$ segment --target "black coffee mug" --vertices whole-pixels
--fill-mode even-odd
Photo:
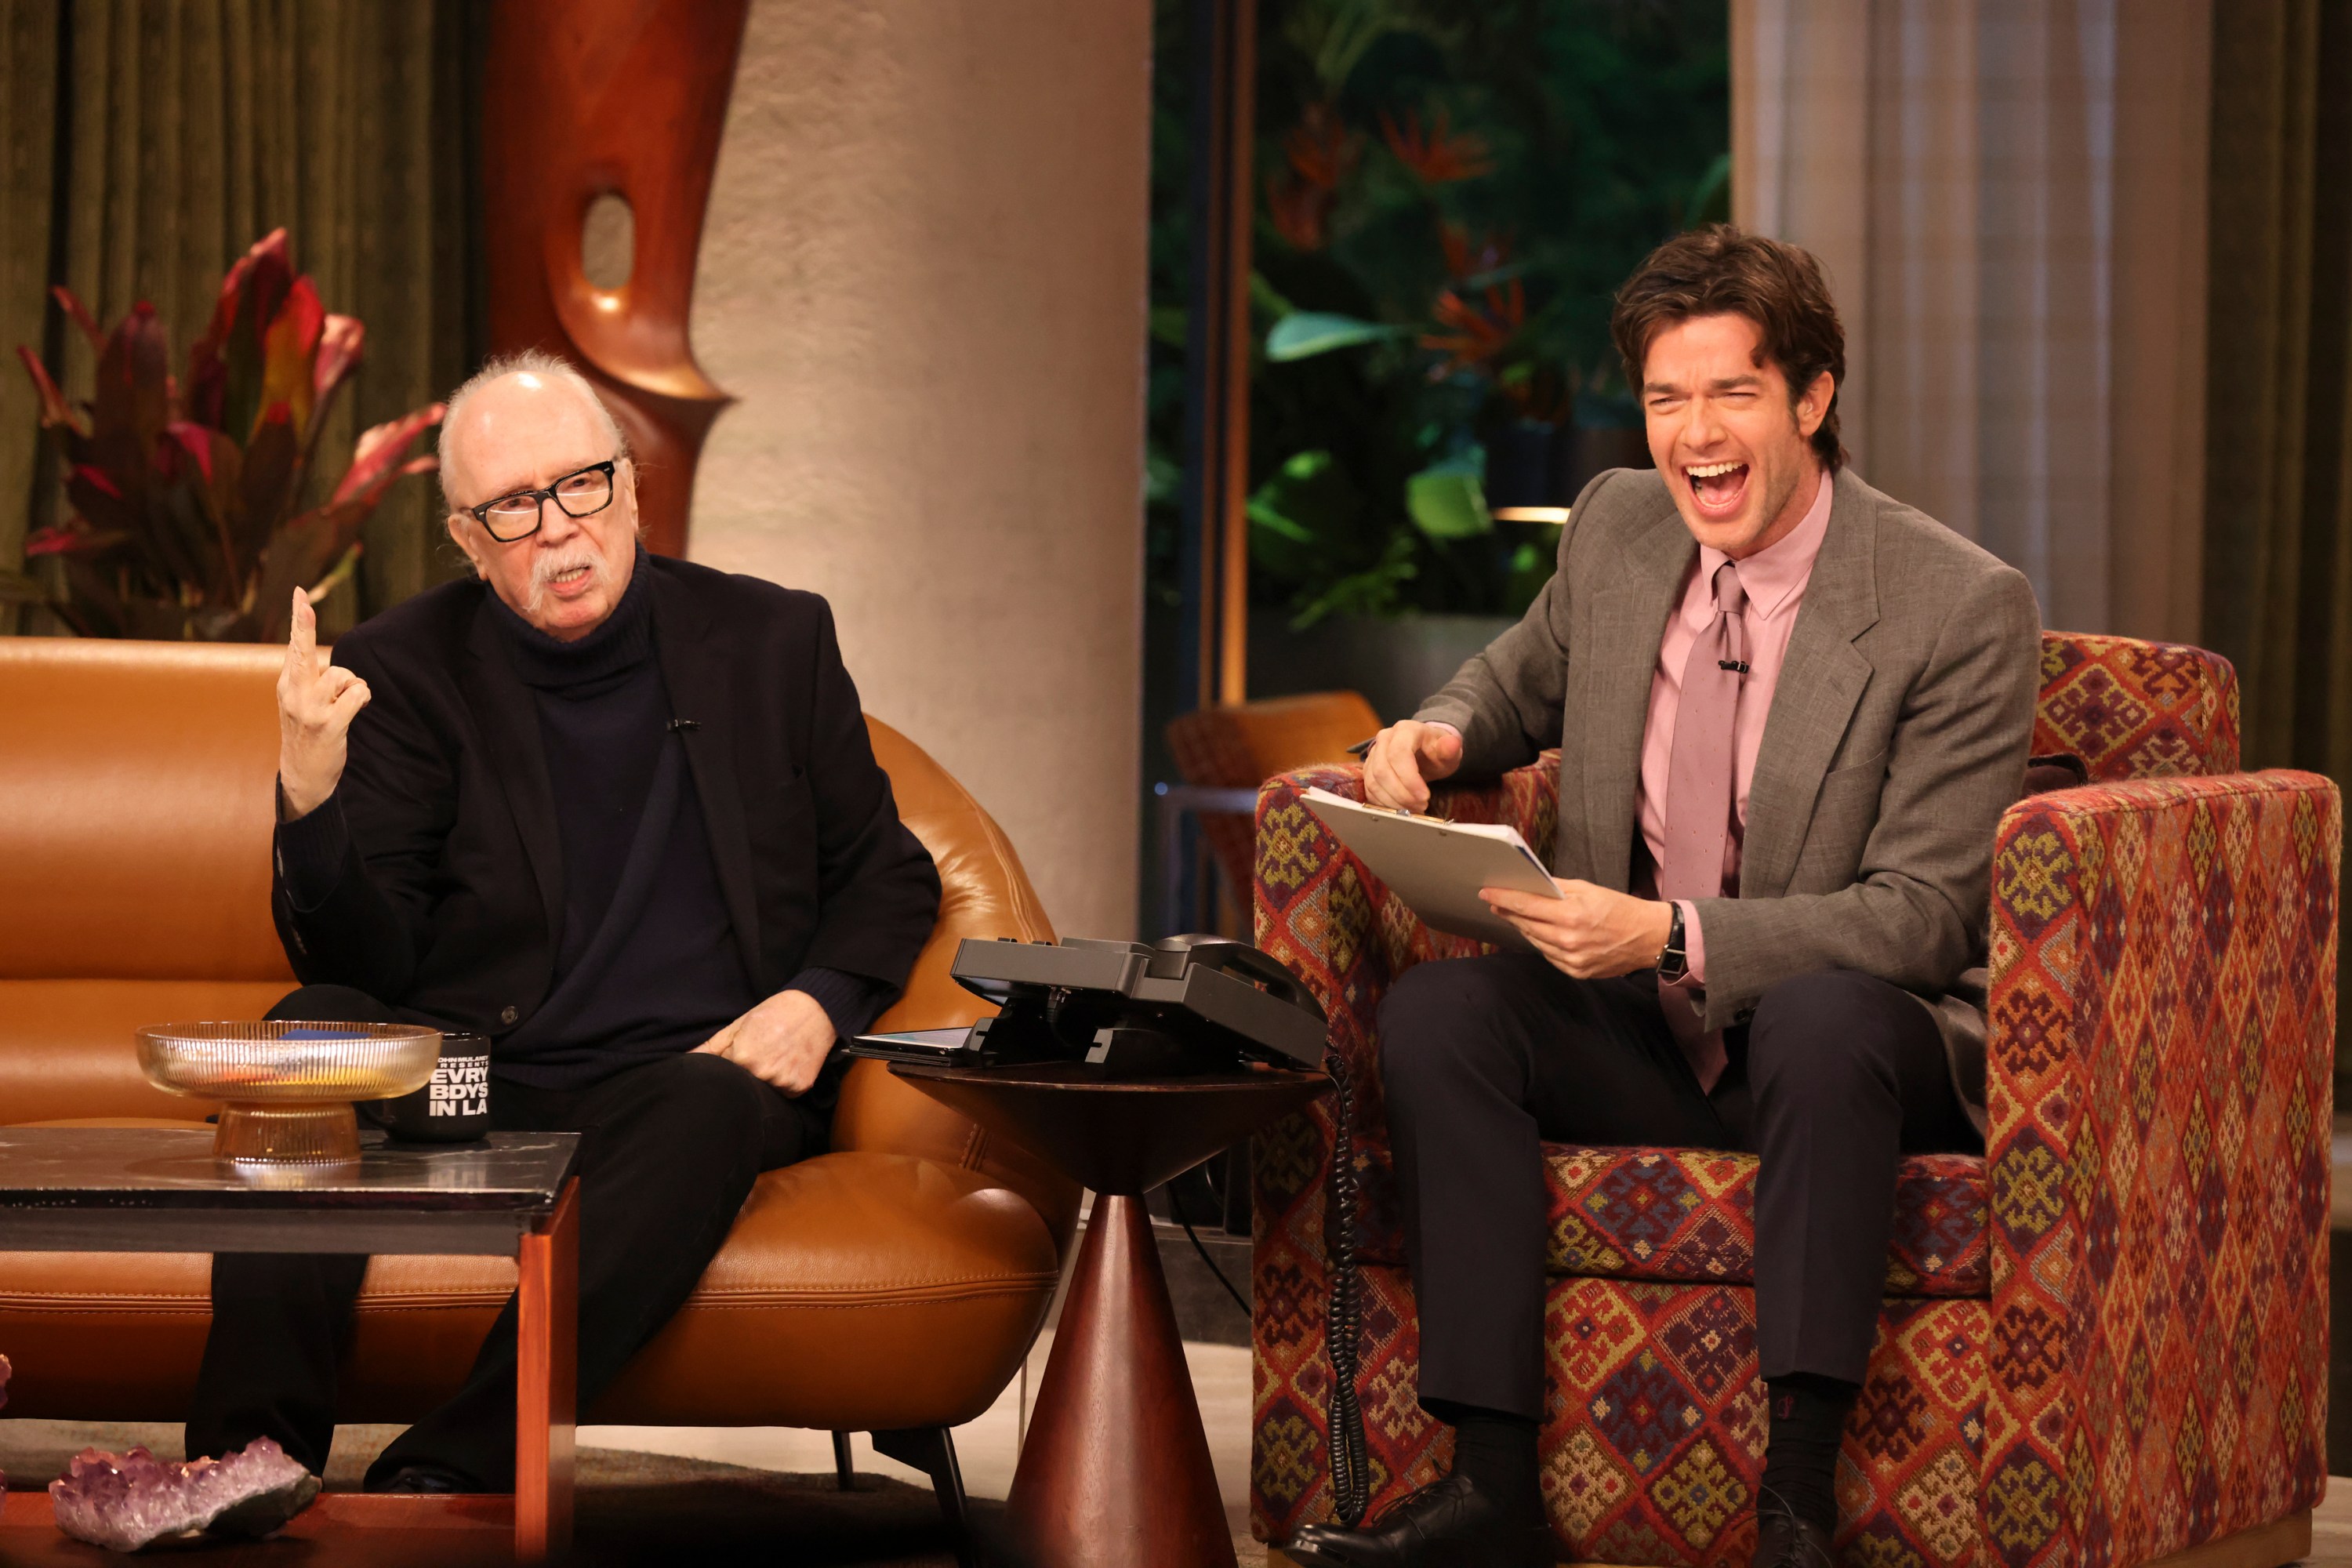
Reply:
[[[445,1032],[434,1077],[427,1085],[404,1096],[362,1103],[357,1108],[367,1120],[403,1142],[458,1142],[478,1140],[490,1131],[489,1041],[483,1036]]]

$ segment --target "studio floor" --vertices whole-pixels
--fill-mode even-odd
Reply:
[[[952,1563],[941,1542],[927,1481],[918,1472],[876,1454],[865,1436],[856,1439],[856,1464],[863,1479],[882,1484],[845,1500],[836,1492],[829,1434],[789,1429],[677,1428],[595,1426],[582,1427],[580,1540],[585,1563],[737,1562],[754,1536],[778,1547],[794,1543],[778,1561],[922,1568]],[[1250,1352],[1236,1344],[1191,1343],[1187,1355],[1241,1564],[1262,1565],[1265,1549],[1248,1538],[1247,1498]],[[181,1436],[175,1426],[12,1420],[0,1416],[0,1466],[14,1489],[38,1489],[86,1445],[120,1449],[143,1442],[161,1456],[178,1458]],[[988,1520],[1011,1486],[1028,1405],[1052,1344],[1048,1333],[994,1408],[954,1434],[968,1490]],[[42,1532],[0,1528],[0,1563],[9,1568],[121,1561]],[[330,1487],[354,1489],[366,1466],[397,1427],[341,1426],[327,1477]],[[291,1568],[305,1559],[342,1568],[360,1557],[304,1552],[296,1542],[237,1552],[205,1551],[184,1561],[251,1562]],[[396,1546],[373,1559],[387,1563],[418,1559]],[[438,1552],[435,1568],[457,1568]]]
[[[942,1548],[922,1478],[857,1442],[856,1464],[873,1488],[848,1500],[834,1491],[830,1439],[823,1433],[764,1429],[583,1427],[582,1543],[584,1562],[738,1562],[753,1537],[784,1550],[774,1560],[898,1568],[943,1568],[953,1560]],[[1189,1344],[1193,1378],[1242,1568],[1258,1568],[1265,1555],[1246,1529],[1250,1353],[1243,1346]],[[177,1454],[177,1428],[0,1420],[0,1465],[16,1487],[37,1486],[85,1443],[117,1447],[144,1440],[161,1453]],[[1012,1480],[1026,1401],[1050,1345],[1040,1343],[1026,1372],[987,1415],[956,1432],[959,1455],[974,1500],[1002,1500]],[[2352,1479],[2338,1477],[2317,1512],[2311,1563],[2316,1568],[2352,1568]],[[36,1544],[30,1531],[0,1530],[0,1564],[99,1564],[121,1559],[55,1540]],[[339,1430],[330,1485],[349,1486],[395,1428],[352,1426]],[[366,1561],[352,1554],[308,1552],[293,1542],[240,1552],[192,1554],[182,1561],[249,1562],[278,1568]],[[374,1559],[385,1563],[416,1561],[412,1555],[390,1554]],[[445,1555],[436,1568],[457,1568]]]
[[[777,1428],[682,1428],[593,1426],[581,1428],[580,1560],[583,1564],[731,1563],[762,1556],[783,1562],[895,1568],[951,1568],[952,1561],[925,1478],[855,1439],[861,1489],[845,1498],[836,1489],[829,1433]],[[1266,1552],[1248,1533],[1248,1485],[1251,1361],[1245,1321],[1180,1242],[1163,1236],[1160,1253],[1185,1332],[1216,1337],[1187,1342],[1188,1360],[1240,1568],[1262,1568]],[[1053,1342],[1049,1329],[993,1408],[954,1433],[960,1463],[983,1531],[994,1527],[1013,1477],[1026,1417]],[[0,1414],[0,1466],[12,1488],[37,1489],[86,1445],[121,1450],[139,1442],[171,1458],[181,1452],[178,1427],[12,1420]],[[279,1541],[243,1551],[205,1550],[184,1560],[231,1568],[355,1568],[429,1561],[437,1568],[461,1568],[499,1559],[482,1540],[422,1555],[413,1544],[386,1541],[379,1552],[354,1552],[342,1542]],[[121,1560],[59,1539],[52,1530],[12,1528],[22,1510],[0,1516],[0,1568],[99,1564]],[[2352,1568],[2352,1478],[2337,1476],[2315,1514],[2311,1563],[2317,1568]],[[330,1488],[355,1489],[367,1465],[397,1427],[340,1427],[328,1477]],[[2336,1229],[2352,1231],[2352,1117],[2336,1126]],[[1235,1278],[1246,1272],[1246,1242],[1211,1235],[1218,1262]],[[2337,1295],[2352,1299],[2352,1283],[2338,1271]]]

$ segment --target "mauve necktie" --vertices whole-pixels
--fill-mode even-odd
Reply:
[[[1734,809],[1735,771],[1734,721],[1741,680],[1746,673],[1743,611],[1745,600],[1736,564],[1727,559],[1713,575],[1716,617],[1693,643],[1684,669],[1673,739],[1664,828],[1664,863],[1658,876],[1659,896],[1669,901],[1721,896]],[[1666,1016],[1705,1089],[1712,1090],[1727,1060],[1720,1031],[1705,1031],[1691,991],[1660,981],[1661,998]]]

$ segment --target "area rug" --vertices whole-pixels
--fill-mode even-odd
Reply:
[[[575,1551],[571,1560],[585,1568],[634,1568],[637,1564],[734,1564],[755,1561],[869,1568],[951,1568],[956,1560],[952,1542],[929,1488],[861,1472],[852,1491],[843,1493],[831,1475],[795,1475],[669,1456],[590,1447],[579,1451]],[[121,1450],[142,1443],[167,1458],[180,1453],[177,1426],[0,1420],[0,1463],[12,1489],[39,1489],[85,1446]],[[367,1464],[399,1428],[341,1427],[326,1479],[331,1489],[355,1489]],[[320,1560],[301,1542],[283,1542],[243,1549],[204,1548],[172,1556],[190,1568],[264,1563],[281,1568]],[[29,1539],[0,1540],[0,1562],[74,1564],[124,1562],[53,1537],[35,1551]],[[976,1499],[971,1508],[992,1563],[1020,1568],[1003,1541],[1003,1504]],[[1264,1549],[1244,1540],[1235,1543],[1242,1564],[1262,1563]],[[360,1554],[336,1552],[335,1568],[358,1568]],[[431,1568],[460,1568],[457,1559],[439,1555]],[[402,1554],[370,1552],[366,1561],[402,1561]]]
[[[930,1489],[887,1478],[861,1473],[852,1491],[841,1491],[834,1477],[784,1474],[666,1456],[587,1447],[579,1450],[574,1562],[583,1565],[739,1563],[755,1560],[817,1565],[855,1564],[883,1568],[947,1568],[954,1563],[953,1544]],[[136,1443],[176,1458],[179,1429],[145,1424],[74,1424],[0,1420],[0,1463],[12,1489],[38,1489],[87,1445],[121,1451]],[[327,1476],[330,1489],[355,1489],[368,1463],[399,1428],[341,1428]],[[972,1504],[981,1530],[993,1537],[1001,1522],[1002,1504],[982,1500]],[[173,1556],[191,1564],[213,1557],[245,1559],[246,1552],[195,1551]],[[68,1545],[66,1562],[85,1555]],[[110,1560],[92,1549],[90,1562]]]

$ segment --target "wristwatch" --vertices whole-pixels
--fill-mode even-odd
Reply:
[[[1671,984],[1682,981],[1688,972],[1684,917],[1681,903],[1675,902],[1669,905],[1672,911],[1670,931],[1655,963],[1656,973],[1661,980]]]

